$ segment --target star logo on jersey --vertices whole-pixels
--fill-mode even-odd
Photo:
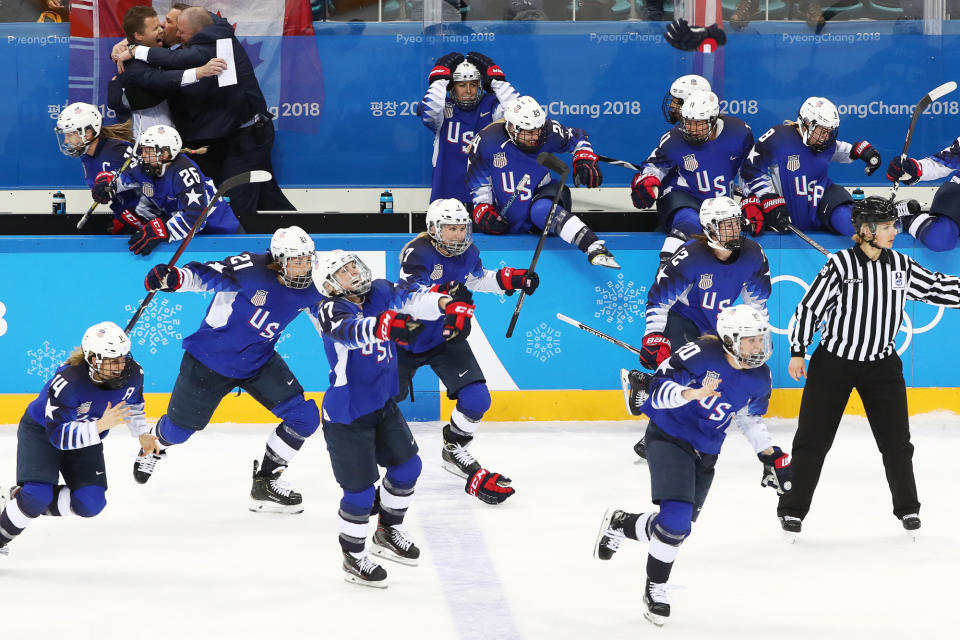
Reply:
[[[507,164],[507,158],[505,152],[499,152],[494,154],[492,163],[495,168],[499,169],[503,169]]]
[[[702,274],[698,285],[700,289],[706,290],[710,289],[713,284],[713,273],[705,273]]]
[[[683,157],[683,165],[686,170],[691,172],[696,171],[699,166],[698,162],[694,154],[689,154],[684,156]]]
[[[56,410],[56,406],[52,404],[48,397],[44,413],[45,418],[50,420],[54,420],[54,411]]]
[[[263,290],[258,290],[251,299],[251,303],[255,306],[263,306],[265,303],[267,295],[267,291]]]
[[[760,155],[755,145],[748,154],[747,157],[747,162],[753,163]]]
[[[430,277],[431,280],[441,280],[443,273],[443,264],[439,263],[434,265]]]
[[[78,416],[83,415],[88,413],[91,407],[91,401],[87,401],[79,405],[77,412]]]
[[[196,190],[191,189],[190,191],[186,192],[186,196],[188,201],[187,206],[191,204],[195,204],[199,206],[201,203],[201,193],[194,191]]]
[[[787,162],[786,167],[789,171],[793,172],[797,171],[800,167],[800,158],[799,154],[797,155],[789,155]]]
[[[154,195],[154,188],[152,184],[148,182],[141,185],[142,194],[151,199]]]

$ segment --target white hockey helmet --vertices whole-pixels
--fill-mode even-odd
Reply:
[[[285,286],[295,289],[307,288],[312,282],[312,271],[317,261],[314,242],[310,236],[298,225],[285,228],[279,228],[273,234],[270,245],[270,250],[273,260],[282,267],[281,277]],[[304,275],[288,275],[288,259],[310,256],[309,268]]]
[[[736,359],[742,368],[755,368],[764,364],[772,354],[772,341],[769,323],[764,315],[759,311],[745,304],[740,304],[724,308],[717,317],[717,333],[722,343],[724,350]],[[745,350],[742,343],[742,339],[761,336],[759,349],[756,344]]]
[[[680,109],[688,96],[695,91],[711,91],[711,85],[706,79],[698,75],[691,74],[678,77],[671,85],[669,91],[665,94],[662,104],[662,110],[665,120],[670,124],[676,124],[680,119]]]
[[[335,249],[319,256],[313,274],[314,284],[321,293],[327,296],[352,295],[363,295],[370,291],[372,280],[372,272],[355,253]]]
[[[816,152],[822,152],[835,142],[840,122],[838,110],[830,100],[820,97],[809,97],[804,101],[799,110],[797,122],[803,143]],[[817,131],[818,126],[823,130]]]
[[[721,250],[736,251],[741,247],[744,235],[743,215],[739,206],[735,201],[728,196],[705,199],[701,205],[699,213],[700,222],[710,247]]]
[[[142,132],[138,138],[133,152],[145,174],[154,178],[160,178],[164,173],[167,166],[178,155],[182,148],[182,142],[180,134],[170,125],[153,125]],[[168,154],[168,159],[163,156],[164,152]]]
[[[681,108],[681,120],[680,127],[681,133],[686,141],[693,144],[701,144],[709,140],[713,133],[718,119],[720,110],[718,97],[711,91],[695,91],[686,98]]]
[[[507,103],[504,114],[507,134],[517,147],[526,152],[536,151],[544,143],[546,136],[546,112],[535,99],[529,96],[520,96]]]
[[[464,60],[457,65],[452,71],[449,89],[452,98],[457,106],[463,110],[469,111],[475,109],[479,104],[482,98],[483,92],[480,72],[478,68],[471,62]],[[473,81],[478,82],[477,88],[473,98],[459,98],[455,89],[454,84],[460,82],[470,82]]]
[[[58,116],[55,131],[57,135],[61,152],[71,157],[80,157],[86,151],[93,139],[99,136],[102,126],[102,115],[94,105],[83,102],[75,102],[67,105]],[[93,133],[89,141],[85,138],[88,130]]]
[[[427,233],[433,240],[436,247],[453,256],[459,255],[465,252],[472,244],[472,220],[463,203],[456,199],[451,198],[447,199],[437,199],[430,203],[426,215]],[[462,225],[464,229],[462,239],[456,239],[444,238],[444,232],[443,228],[445,225],[458,226]],[[447,232],[457,235],[455,230]]]
[[[91,326],[85,331],[81,341],[81,348],[92,379],[96,382],[112,388],[120,388],[129,376],[131,369],[131,361],[129,356],[131,348],[130,339],[122,329],[113,322],[105,321]],[[119,367],[114,366],[111,371],[104,371],[105,360],[123,359]],[[96,365],[90,362],[91,355],[96,357]]]

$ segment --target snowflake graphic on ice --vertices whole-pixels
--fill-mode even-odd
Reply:
[[[526,341],[525,352],[541,362],[545,362],[553,356],[561,353],[560,343],[561,331],[557,330],[542,321],[537,327],[532,330],[526,332]]]
[[[169,298],[164,297],[158,301],[154,300],[146,309],[130,334],[132,343],[141,346],[146,345],[150,354],[156,354],[160,347],[165,347],[172,341],[178,341],[182,339],[180,331],[180,319],[176,317],[177,313],[182,310],[182,305],[171,303]],[[126,311],[132,314],[139,306],[140,302],[135,306],[129,305],[125,307]]]
[[[633,281],[625,281],[624,274],[618,273],[615,280],[608,281],[605,287],[595,287],[595,292],[598,296],[596,303],[598,309],[594,313],[594,317],[602,320],[608,324],[614,324],[618,331],[622,331],[625,324],[631,324],[645,315],[645,286],[636,287]]]
[[[500,304],[504,304],[507,300],[506,294],[502,292],[498,294],[498,299]],[[501,259],[498,265],[498,270],[503,268],[507,266],[506,262]]]
[[[68,352],[64,350],[53,348],[49,341],[45,340],[37,350],[28,350],[27,354],[31,359],[30,366],[27,370],[27,374],[36,375],[43,379],[47,379],[51,377],[59,366],[67,359]]]

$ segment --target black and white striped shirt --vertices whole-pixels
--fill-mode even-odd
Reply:
[[[911,258],[893,250],[883,249],[877,261],[871,261],[858,246],[832,255],[822,269],[799,304],[793,316],[793,328],[790,334],[791,356],[803,356],[821,322],[821,345],[835,355],[849,360],[870,361],[881,359],[894,353],[896,336],[900,328],[906,299],[952,307],[960,307],[960,278],[928,271]]]

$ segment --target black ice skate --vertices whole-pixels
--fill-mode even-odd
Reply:
[[[9,554],[9,550],[7,547],[7,542],[4,538],[0,537],[0,554],[5,556]],[[1,514],[6,505],[8,501],[7,496],[0,494],[0,512]]]
[[[473,475],[481,466],[467,449],[474,436],[455,434],[450,423],[443,428],[444,446],[442,452],[442,467],[451,473],[465,479]]]
[[[906,532],[913,540],[917,539],[921,523],[918,514],[914,513],[905,515],[901,518],[902,525]]]
[[[625,538],[624,523],[628,514],[623,511],[610,508],[605,512],[594,547],[593,554],[595,558],[602,560],[608,560],[612,558]]]
[[[166,457],[166,451],[162,449],[159,453],[151,453],[145,456],[142,447],[134,463],[133,474],[135,481],[140,484],[145,484],[153,475],[157,462]]]
[[[410,538],[408,533],[402,525],[388,526],[378,523],[378,529],[374,532],[371,544],[371,551],[374,555],[406,565],[415,566],[419,563],[420,551]]]
[[[642,460],[646,460],[646,447],[645,434],[634,446],[633,448],[635,452],[640,458]]]
[[[356,555],[347,552],[343,552],[343,568],[345,581],[359,585],[377,588],[384,588],[388,586],[386,570],[369,557],[368,552],[364,551]]]
[[[793,544],[801,531],[802,525],[801,519],[793,516],[779,516],[784,538],[788,543]]]
[[[588,261],[591,265],[600,266],[616,269],[621,268],[614,258],[612,253],[606,248],[603,241],[597,241],[591,245],[587,252]]]
[[[632,370],[620,369],[620,376],[624,399],[626,409],[631,416],[637,416],[641,415],[641,407],[646,401],[649,395],[649,386],[652,379],[652,375],[648,373],[637,370]]]
[[[667,587],[666,583],[654,583],[647,579],[643,597],[643,602],[646,608],[644,615],[645,618],[656,626],[663,626],[670,614],[671,608],[667,591]]]
[[[285,467],[280,467],[271,474],[259,474],[259,461],[253,460],[253,483],[250,495],[251,499],[249,510],[256,512],[264,512],[298,514],[303,512],[301,493],[294,492],[288,484],[279,479]]]

